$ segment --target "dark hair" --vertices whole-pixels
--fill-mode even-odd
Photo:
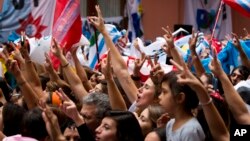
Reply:
[[[152,131],[155,132],[157,134],[161,141],[166,141],[166,128],[164,127],[159,127],[161,128],[156,128]]]
[[[185,95],[184,107],[188,112],[191,112],[191,109],[193,109],[197,107],[199,102],[198,98],[195,91],[192,90],[188,85],[184,85],[177,82],[178,78],[177,77],[178,72],[176,72],[172,71],[172,72],[165,74],[162,79],[161,84],[164,83],[168,83],[169,86],[171,90],[172,95],[175,96],[181,93],[182,91]]]
[[[25,114],[23,119],[22,126],[22,130],[21,132],[22,136],[25,136],[34,138],[38,140],[42,140],[46,138],[48,135],[46,128],[45,122],[44,121],[42,117],[42,110],[37,107],[33,109],[32,109]]]
[[[132,112],[126,111],[108,111],[105,117],[111,118],[112,119],[116,121],[117,125],[117,132],[116,134],[119,141],[143,141],[144,139],[140,126],[138,121]]]
[[[6,136],[10,136],[18,134],[22,133],[21,132],[21,125],[23,117],[26,111],[24,108],[18,105],[10,103],[7,103],[7,104],[3,106],[2,116],[3,118],[3,126],[4,124],[3,132]]]
[[[230,75],[236,70],[238,69],[240,73],[243,77],[243,80],[247,80],[247,79],[250,74],[250,69],[248,67],[241,65],[233,69],[231,74]]]

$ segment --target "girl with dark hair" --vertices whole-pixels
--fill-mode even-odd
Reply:
[[[99,141],[105,141],[109,139],[109,140],[116,141],[142,141],[144,140],[140,126],[138,122],[133,113],[126,111],[108,111],[106,115],[101,124],[96,130],[96,140]]]
[[[159,95],[160,103],[164,108],[165,108],[169,115],[172,119],[167,123],[166,128],[166,135],[169,141],[170,140],[193,140],[200,141],[205,140],[205,135],[200,124],[196,118],[193,115],[191,111],[197,107],[199,102],[198,98],[195,92],[187,85],[178,83],[178,79],[177,77],[178,73],[174,72],[170,72],[170,73],[164,75],[164,76],[161,83],[161,87],[162,91],[160,97]]]

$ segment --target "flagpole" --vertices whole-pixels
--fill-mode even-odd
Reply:
[[[94,27],[93,26],[94,30],[95,41],[96,47],[96,51],[97,59],[98,63],[97,64],[100,62],[99,52],[98,47],[98,42],[97,31],[98,30]]]
[[[212,32],[211,38],[210,41],[210,46],[209,44],[210,50],[213,48],[211,48],[213,37],[214,39],[215,30],[220,16],[222,9],[223,4],[224,4],[223,0],[221,0],[220,6],[218,11],[217,14],[214,26]]]

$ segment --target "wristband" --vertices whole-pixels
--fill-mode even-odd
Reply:
[[[208,102],[204,103],[199,103],[199,105],[204,106],[208,105],[212,103],[212,98],[210,97]]]

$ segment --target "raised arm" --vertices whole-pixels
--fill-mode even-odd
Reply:
[[[77,75],[73,70],[69,64],[69,63],[66,59],[62,52],[60,45],[56,42],[54,38],[53,39],[53,44],[51,48],[51,52],[57,57],[58,57],[61,63],[61,66],[66,77],[70,85],[70,87],[76,96],[80,103],[82,100],[82,98],[88,94],[84,87],[83,86],[80,79]]]
[[[52,65],[52,63],[47,53],[45,53],[46,63],[44,65],[46,69],[47,72],[49,73],[50,81],[56,82],[58,86],[62,88],[65,87],[70,87],[68,83],[67,83],[59,77],[55,70],[54,69]]]
[[[223,141],[228,141],[229,139],[229,133],[223,120],[213,103],[211,98],[208,93],[206,89],[203,85],[188,69],[187,65],[183,62],[182,67],[183,65],[183,68],[176,63],[172,61],[172,63],[178,67],[182,72],[180,76],[178,78],[178,82],[180,83],[189,85],[196,93],[200,102],[201,105],[204,112],[205,118],[207,122],[212,136],[214,140]]]
[[[15,77],[19,87],[20,87],[21,91],[25,101],[26,102],[29,109],[31,109],[37,106],[39,99],[39,98],[36,94],[34,90],[33,90],[31,86],[27,81],[21,72],[16,60],[8,60],[6,64],[6,65],[8,69]]]
[[[106,60],[105,58],[101,63],[102,72],[105,76],[105,78],[107,82],[108,89],[108,93],[110,101],[111,106],[113,110],[127,110],[126,104],[116,84],[113,78],[112,73],[111,62],[110,58],[110,54],[108,51],[108,55]]]
[[[77,74],[81,80],[83,85],[84,85],[85,89],[88,91],[92,89],[93,89],[91,85],[88,80],[87,75],[84,68],[82,66],[80,62],[77,57],[76,50],[77,52],[77,48],[75,47],[76,48],[72,48],[71,51],[72,56],[74,61]]]
[[[239,52],[241,59],[242,65],[247,67],[250,68],[250,61],[243,49],[240,43],[239,39],[237,35],[233,33],[232,36],[233,34],[234,40],[233,38],[233,43],[236,48]]]
[[[195,37],[194,33],[195,35],[194,31],[194,29],[192,33],[192,38],[190,38],[189,43],[189,48],[191,53],[191,57],[194,58],[195,56],[195,59],[192,59],[193,63],[196,73],[197,76],[200,77],[201,77],[201,75],[205,73],[205,71],[204,67],[203,67],[199,57],[197,54],[196,49],[196,45],[198,38],[198,32]]]
[[[98,12],[98,17],[89,17],[89,20],[91,23],[93,25],[101,32],[104,38],[108,49],[110,49],[110,50],[112,57],[112,59],[111,57],[114,72],[118,79],[121,84],[121,85],[128,97],[130,101],[130,102],[134,102],[136,99],[138,90],[131,77],[127,69],[127,67],[121,55],[115,46],[108,33],[106,29],[105,28],[103,18],[99,6],[96,6],[97,14]]]
[[[248,111],[245,103],[243,100],[234,88],[231,82],[224,71],[222,69],[220,63],[216,57],[215,57],[209,65],[210,69],[214,74],[217,78],[218,77],[221,82],[224,92],[225,98],[232,113],[237,123],[242,124],[250,124],[250,115]]]
[[[180,64],[182,61],[183,60],[179,53],[175,47],[173,38],[172,33],[169,27],[167,26],[166,30],[165,28],[161,28],[167,33],[164,35],[164,37],[167,43],[167,45],[170,51],[170,53],[175,61]]]

